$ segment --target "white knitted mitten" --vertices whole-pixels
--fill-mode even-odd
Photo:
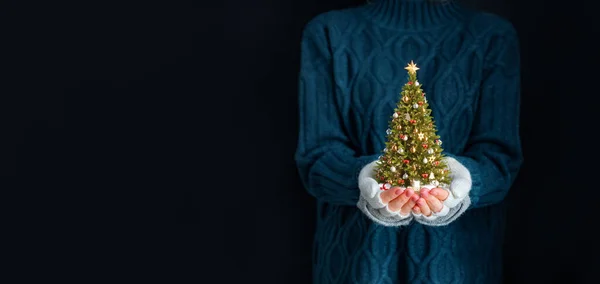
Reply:
[[[418,222],[434,226],[439,226],[446,225],[458,218],[463,213],[464,213],[470,204],[469,193],[471,189],[472,183],[471,175],[467,168],[455,159],[451,157],[444,157],[450,173],[449,177],[453,179],[448,188],[443,188],[449,192],[447,199],[443,203],[443,209],[439,212],[433,214],[429,216],[424,216],[421,214],[413,214]],[[436,187],[432,185],[423,186],[429,189]]]
[[[472,186],[472,181],[470,173],[468,169],[463,165],[455,159],[451,157],[444,157],[445,160],[448,166],[452,180],[451,184],[449,189],[450,193],[448,197],[443,203],[450,208],[456,207],[463,200],[468,196]]]
[[[380,224],[387,226],[398,226],[407,224],[412,218],[411,214],[404,216],[400,214],[400,211],[391,211],[388,206],[388,204],[384,204],[380,196],[384,191],[382,185],[377,182],[374,177],[375,173],[375,168],[377,161],[375,161],[368,164],[360,171],[358,179],[359,187],[361,195],[357,206],[370,218]]]

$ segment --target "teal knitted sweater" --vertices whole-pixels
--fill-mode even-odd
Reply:
[[[519,50],[516,32],[509,22],[492,14],[468,10],[453,2],[437,3],[424,0],[379,0],[363,6],[320,14],[307,24],[303,32],[299,86],[300,128],[296,160],[302,182],[309,193],[316,198],[318,211],[313,256],[313,283],[495,283],[500,281],[502,270],[501,256],[504,216],[501,204],[515,178],[522,162],[522,155],[519,139]],[[471,203],[464,214],[446,226],[429,226],[414,221],[405,226],[390,227],[379,225],[368,218],[356,207],[360,194],[357,178],[360,171],[365,165],[377,159],[385,145],[386,129],[407,78],[405,65],[412,60],[419,65],[419,81],[427,95],[447,155],[454,158],[468,169],[472,178]]]

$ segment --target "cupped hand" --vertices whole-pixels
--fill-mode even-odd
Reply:
[[[411,188],[404,189],[399,187],[394,187],[382,193],[381,194],[382,203],[387,204],[390,211],[396,212],[400,211],[401,215],[405,216],[409,214],[419,198],[419,195],[414,192]]]
[[[441,188],[434,188],[430,190],[426,188],[422,188],[420,191],[420,196],[416,202],[416,205],[412,208],[414,213],[418,214],[422,214],[429,217],[432,213],[440,212],[443,208],[443,202],[448,198],[449,192]]]

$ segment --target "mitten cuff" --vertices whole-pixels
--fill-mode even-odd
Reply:
[[[421,214],[413,214],[415,221],[425,225],[434,226],[444,226],[449,224],[459,218],[468,208],[471,203],[469,195],[461,200],[457,205],[451,208],[445,205],[444,206],[441,212],[432,214],[431,216],[425,216]]]
[[[368,218],[378,224],[389,227],[395,227],[408,225],[412,221],[413,217],[411,214],[404,216],[400,215],[399,213],[390,211],[386,205],[382,208],[377,209],[373,208],[365,198],[361,196],[358,201],[357,206]]]

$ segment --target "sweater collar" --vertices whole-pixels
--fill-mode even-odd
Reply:
[[[381,25],[392,28],[407,29],[428,29],[451,24],[457,20],[462,16],[462,7],[453,0],[442,1],[420,0],[371,0],[371,3],[366,6],[366,13],[369,18]]]

